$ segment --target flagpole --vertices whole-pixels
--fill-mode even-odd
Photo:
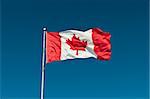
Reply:
[[[43,44],[42,55],[42,69],[41,82],[41,88],[40,99],[44,99],[44,87],[45,73],[45,50],[46,52],[45,48],[45,44],[46,32],[47,30],[44,26],[43,31],[43,42],[42,46]]]

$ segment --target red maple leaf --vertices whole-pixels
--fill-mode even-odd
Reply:
[[[68,39],[67,38],[66,42],[70,47],[70,49],[75,50],[76,50],[76,55],[78,55],[78,50],[86,51],[85,50],[85,49],[87,45],[87,41],[81,41],[78,36],[77,38],[75,35],[75,33],[72,38],[72,41]]]

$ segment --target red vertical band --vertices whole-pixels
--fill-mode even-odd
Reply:
[[[51,61],[56,61],[60,60],[61,52],[61,39],[59,38],[61,38],[59,34],[59,32],[47,32],[46,35],[46,63],[53,62]]]
[[[93,28],[92,31],[92,37],[94,45],[94,51],[96,54],[98,59],[103,60],[109,60],[111,55],[111,46],[110,39],[111,35],[109,33],[105,32],[104,33],[101,29],[97,28]]]

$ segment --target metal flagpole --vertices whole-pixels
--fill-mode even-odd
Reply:
[[[43,43],[42,56],[42,70],[41,83],[41,90],[40,97],[41,95],[40,99],[44,99],[44,87],[45,73],[45,50],[46,52],[45,47],[45,43],[46,33],[47,29],[45,28],[43,28]]]

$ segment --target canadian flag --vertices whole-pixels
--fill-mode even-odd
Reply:
[[[96,58],[100,60],[109,60],[111,55],[111,46],[110,39],[111,35],[107,32],[103,32],[101,29],[97,28],[93,28],[86,31],[70,30],[68,30],[60,32],[46,32],[46,63],[63,60],[79,58],[87,58],[92,57]]]

